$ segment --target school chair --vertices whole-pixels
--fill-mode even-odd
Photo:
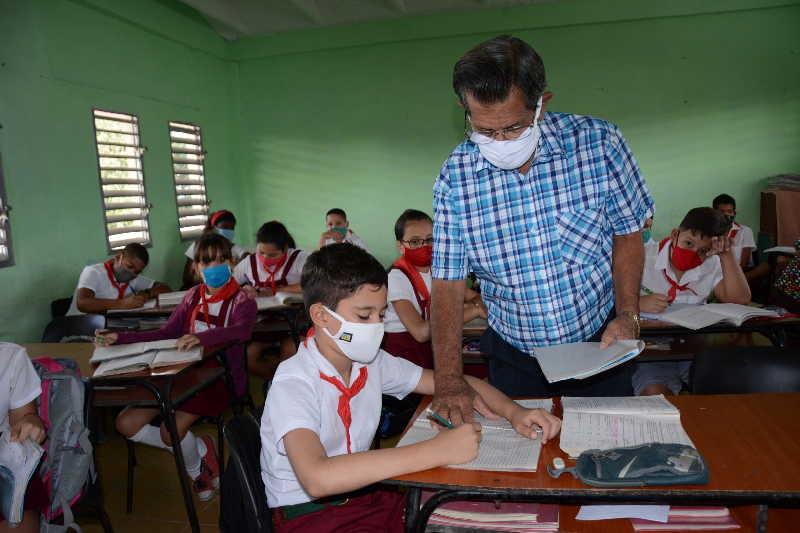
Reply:
[[[65,316],[69,309],[72,301],[72,297],[53,300],[50,304],[51,314],[51,318],[57,318],[55,317]]]
[[[230,459],[226,472],[221,481],[222,500],[220,516],[220,529],[226,532],[271,533],[273,529],[270,511],[267,506],[266,496],[261,475],[260,462],[261,444],[259,424],[250,414],[243,414],[233,418],[224,425],[224,436],[228,446]],[[247,529],[241,529],[244,525]]]
[[[708,350],[696,354],[690,377],[690,391],[695,394],[728,394],[770,392],[800,392],[800,348],[780,348],[768,346],[724,348]]]
[[[94,338],[96,329],[104,329],[106,325],[106,319],[105,315],[91,314],[67,316],[56,317],[47,324],[42,335],[42,342],[47,343],[54,343],[75,341],[80,342],[87,342]],[[71,339],[74,337],[81,337],[76,339]]]

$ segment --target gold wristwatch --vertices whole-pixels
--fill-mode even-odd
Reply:
[[[638,339],[640,336],[641,329],[640,326],[640,318],[639,314],[631,311],[624,311],[619,314],[619,316],[626,316],[632,319],[634,323],[634,337]]]

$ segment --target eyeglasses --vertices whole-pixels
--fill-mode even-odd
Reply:
[[[495,140],[513,140],[518,138],[529,128],[533,126],[536,114],[535,111],[532,120],[525,124],[511,126],[497,130],[487,129],[477,129],[473,128],[468,111],[465,110],[465,123],[464,130],[466,138],[471,138],[472,134],[477,133],[480,137],[471,140],[478,144],[487,144]]]
[[[400,241],[406,244],[412,249],[419,248],[425,245],[432,245],[434,241],[433,237],[423,239],[416,239],[406,240]]]

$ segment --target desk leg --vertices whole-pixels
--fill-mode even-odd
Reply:
[[[413,487],[408,490],[406,498],[405,530],[406,533],[412,533],[415,529],[415,524],[419,512],[421,497],[421,488]]]
[[[768,513],[768,505],[757,505],[757,514],[756,529],[757,533],[767,533]]]

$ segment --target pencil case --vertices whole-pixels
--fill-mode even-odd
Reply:
[[[708,483],[709,476],[705,461],[699,452],[693,447],[681,444],[650,443],[641,445],[604,450],[594,449],[583,452],[577,459],[576,466],[568,468],[558,468],[548,465],[548,473],[555,479],[567,471],[587,485],[598,487],[622,487],[668,485],[695,485]]]

